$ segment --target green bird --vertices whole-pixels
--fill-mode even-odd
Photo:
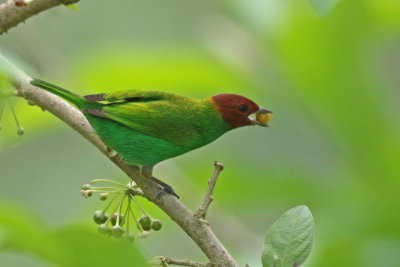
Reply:
[[[267,126],[271,111],[260,107],[252,101],[242,96],[233,94],[220,94],[200,100],[166,92],[139,90],[126,90],[108,93],[81,96],[49,83],[38,79],[32,79],[31,84],[59,96],[75,105],[83,113],[98,135],[108,147],[117,152],[127,163],[139,166],[141,175],[147,178],[152,179],[164,188],[156,194],[156,198],[166,192],[179,197],[169,185],[152,176],[153,166],[162,161],[185,153],[208,144],[230,130],[243,126],[254,125]],[[256,114],[256,118],[249,118],[251,114]]]

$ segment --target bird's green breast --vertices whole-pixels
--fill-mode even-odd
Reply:
[[[191,116],[191,121],[197,133],[196,138],[194,138],[186,145],[192,148],[197,148],[207,144],[213,141],[228,131],[232,129],[232,127],[226,123],[223,119],[221,115],[216,108],[211,98],[208,98],[203,100],[199,101],[198,108],[193,112],[193,116]]]
[[[113,105],[107,106],[104,110],[112,112],[119,121],[112,117],[112,119],[103,118],[87,114],[86,116],[93,127],[101,139],[111,148],[116,151],[130,164],[142,165],[146,166],[155,164],[166,159],[174,157],[210,143],[223,134],[232,128],[224,121],[214,105],[211,99],[198,100],[174,95],[168,96],[165,100]]]

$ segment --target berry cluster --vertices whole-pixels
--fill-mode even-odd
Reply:
[[[137,238],[142,238],[148,236],[151,230],[157,231],[161,229],[162,225],[160,221],[151,217],[143,208],[134,196],[143,196],[143,193],[133,181],[125,185],[112,180],[102,179],[91,180],[91,184],[86,184],[81,187],[81,193],[86,199],[95,193],[99,193],[100,200],[105,201],[111,196],[110,200],[103,210],[99,210],[94,213],[93,219],[95,223],[99,225],[99,232],[118,238],[125,238],[132,241],[135,239],[135,235],[131,228],[131,217],[134,222],[138,230]],[[141,216],[139,218],[134,215],[132,202],[137,206]],[[98,183],[107,183],[113,186],[95,187],[92,185]],[[107,211],[112,211],[110,216],[108,215]]]

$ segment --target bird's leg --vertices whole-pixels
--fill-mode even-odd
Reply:
[[[142,178],[143,177],[147,179],[151,179],[152,175],[153,166],[138,166],[139,168],[139,172]]]
[[[140,175],[145,178],[149,179],[158,184],[163,188],[155,194],[155,199],[157,199],[166,193],[170,194],[178,198],[179,200],[179,197],[175,192],[171,186],[167,184],[153,176],[152,175],[153,166],[139,166]]]

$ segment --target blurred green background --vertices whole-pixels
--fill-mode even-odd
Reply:
[[[309,206],[315,218],[315,239],[311,256],[304,266],[400,266],[400,77],[400,2],[396,0],[348,0],[344,1],[290,0],[258,0],[190,1],[186,0],[146,1],[129,0],[111,1],[82,0],[78,5],[81,11],[75,12],[63,7],[57,7],[32,18],[0,37],[0,51],[31,75],[83,94],[134,88],[161,90],[199,98],[226,92],[243,94],[274,111],[270,128],[249,127],[230,132],[210,145],[160,164],[155,168],[155,175],[172,185],[189,207],[196,210],[202,200],[215,160],[222,161],[226,167],[217,184],[214,201],[208,215],[215,233],[242,265],[259,266],[264,236],[270,225],[289,208],[302,204]],[[0,262],[2,266],[86,266],[90,264],[134,266],[157,255],[206,260],[199,248],[164,214],[153,204],[142,202],[153,216],[163,221],[163,230],[130,245],[118,241],[110,243],[97,234],[91,215],[101,204],[95,199],[84,200],[79,193],[80,186],[95,178],[113,178],[125,183],[129,179],[84,139],[50,114],[17,99],[15,103],[18,116],[27,133],[19,140],[11,112],[7,108],[2,120],[3,129],[0,133],[0,226]]]

